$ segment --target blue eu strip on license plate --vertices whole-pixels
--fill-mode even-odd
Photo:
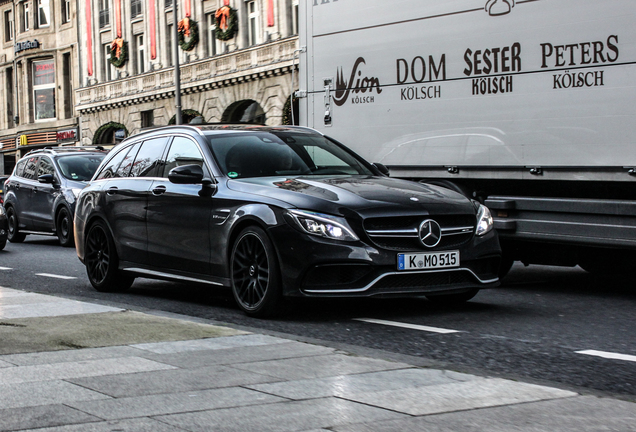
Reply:
[[[398,254],[398,271],[419,270],[460,267],[460,258],[459,251],[443,251],[445,252],[424,253]]]

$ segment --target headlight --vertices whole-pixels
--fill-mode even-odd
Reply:
[[[493,219],[491,215],[490,211],[485,205],[480,205],[478,210],[477,217],[477,221],[476,236],[482,236],[486,234],[492,230],[494,225]]]
[[[306,233],[336,240],[347,241],[355,241],[359,240],[344,218],[314,212],[298,210],[290,210],[290,214],[298,224]]]

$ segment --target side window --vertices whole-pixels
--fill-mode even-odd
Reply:
[[[135,143],[132,147],[121,163],[115,174],[115,177],[128,177],[131,171],[133,163],[141,145],[141,143]]]
[[[17,163],[15,171],[15,175],[19,177],[23,177],[25,165],[26,165],[26,160],[21,160]]]
[[[129,152],[132,146],[127,146],[119,151],[108,160],[96,178],[96,180],[106,179],[116,177],[117,171],[123,160]]]
[[[27,160],[23,173],[22,177],[32,180],[36,178],[36,173],[37,163],[39,158],[37,156],[33,156],[28,159]]]
[[[203,167],[205,173],[207,174],[207,169],[205,168],[203,156],[200,151],[198,145],[190,139],[183,137],[175,137],[170,147],[163,172],[163,177],[168,177],[169,171],[176,167],[185,165],[196,164]]]
[[[167,140],[167,138],[163,137],[144,141],[141,148],[137,154],[130,173],[130,177],[153,177],[157,176],[157,167],[160,165]]]
[[[37,178],[42,175],[49,174],[55,175],[55,169],[52,162],[49,158],[45,157],[41,157],[39,163],[37,171],[37,174],[36,178]]]

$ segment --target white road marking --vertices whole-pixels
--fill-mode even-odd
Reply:
[[[627,361],[636,362],[636,356],[617,353],[608,352],[593,350],[584,350],[580,351],[576,351],[576,353],[581,354],[595,356],[604,358],[608,359],[621,360]]]
[[[68,280],[73,279],[77,279],[77,277],[66,276],[53,274],[43,273],[38,273],[35,275],[40,276],[41,276],[53,278],[64,279]]]
[[[413,324],[382,320],[377,319],[365,318],[354,318],[353,320],[377,324],[397,327],[417,330],[438,333],[444,334],[455,333],[461,332],[462,331],[455,330],[432,327]]]
[[[4,267],[0,267],[0,271],[14,270],[12,268]]]

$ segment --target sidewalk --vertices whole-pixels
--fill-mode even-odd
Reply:
[[[412,366],[408,364],[358,356],[332,348],[184,320],[163,317],[0,287],[0,431],[92,432],[275,431],[339,432],[386,431],[486,431],[491,432],[636,431],[636,404],[615,399],[581,395],[570,391],[514,381]]]

